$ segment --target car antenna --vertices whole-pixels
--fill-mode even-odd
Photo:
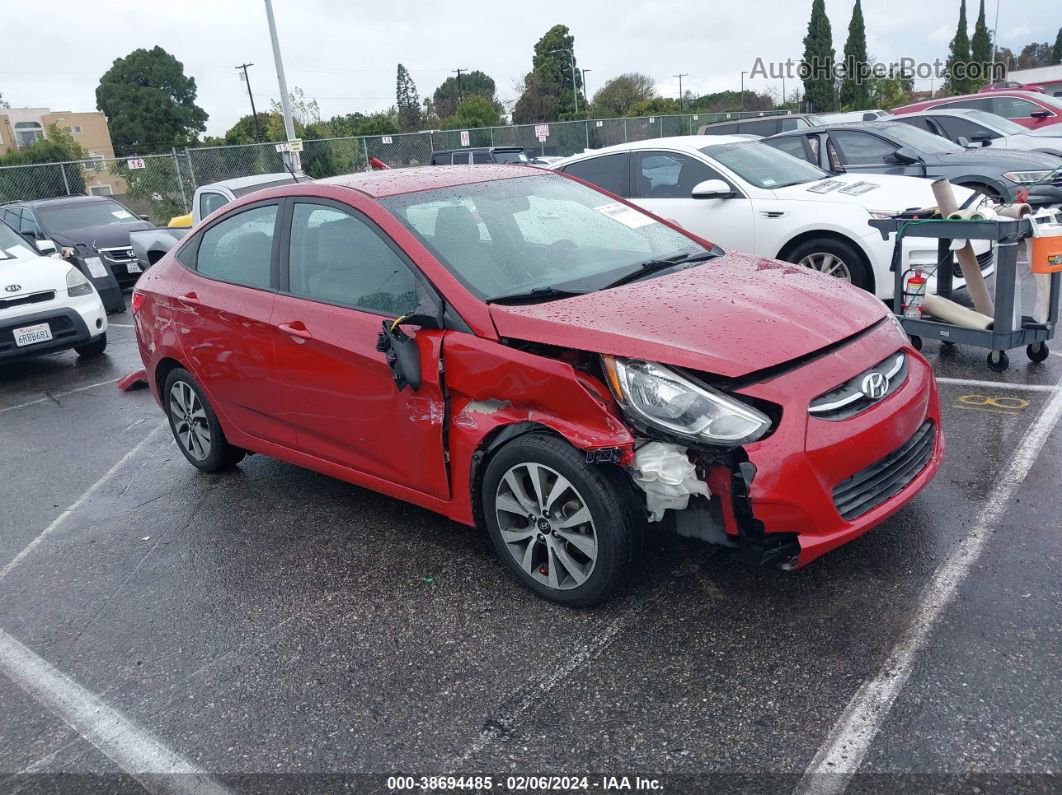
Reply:
[[[292,167],[291,162],[291,158],[286,157],[282,159],[286,168],[291,175],[295,183],[298,183],[298,179]]]

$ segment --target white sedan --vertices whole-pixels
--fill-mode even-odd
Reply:
[[[1060,125],[1049,125],[1033,130],[996,114],[975,108],[962,108],[940,107],[920,112],[893,116],[892,120],[907,123],[948,139],[956,143],[964,142],[974,147],[980,146],[1000,149],[1041,152],[1062,157],[1062,129],[1057,129]]]
[[[736,136],[686,136],[645,140],[585,152],[555,164],[555,169],[592,182],[723,247],[793,262],[848,281],[884,299],[893,297],[894,278],[891,268],[893,239],[885,240],[868,222],[873,218],[884,218],[906,209],[936,206],[929,180],[889,175],[830,175],[816,167],[767,145]],[[934,268],[938,261],[936,240],[910,237],[903,240],[903,262]],[[993,268],[991,247],[984,242],[974,246],[984,273]],[[973,194],[967,188],[953,188],[959,204]]]

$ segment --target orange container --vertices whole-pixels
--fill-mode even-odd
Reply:
[[[1030,264],[1032,273],[1049,273],[1062,272],[1062,235],[1053,235],[1049,236],[1035,236],[1030,239]]]

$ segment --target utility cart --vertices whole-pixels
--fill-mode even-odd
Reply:
[[[992,326],[986,330],[967,328],[941,321],[904,316],[904,281],[907,265],[894,260],[895,278],[894,310],[916,349],[921,349],[922,338],[935,339],[947,344],[963,344],[988,349],[987,365],[994,371],[1002,372],[1010,365],[1007,351],[1024,346],[1030,361],[1043,362],[1049,354],[1047,341],[1053,339],[1058,319],[1061,272],[1050,273],[1050,290],[1047,322],[1039,323],[1027,317],[1015,324],[1014,311],[1017,285],[1018,243],[1033,236],[1033,223],[1028,217],[1021,219],[961,220],[894,218],[868,221],[886,240],[891,232],[900,237],[938,238],[938,264],[936,270],[936,295],[951,300],[956,267],[951,245],[953,240],[989,240],[996,244],[994,319]]]

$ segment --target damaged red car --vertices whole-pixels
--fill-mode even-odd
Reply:
[[[865,292],[798,266],[721,249],[602,190],[571,177],[515,164],[367,172],[260,191],[215,212],[139,281],[133,299],[137,337],[149,382],[189,463],[206,472],[233,467],[249,452],[262,453],[369,488],[487,530],[502,561],[534,593],[564,604],[583,607],[607,599],[631,577],[647,530],[669,531],[730,548],[744,560],[794,569],[870,529],[909,501],[939,469],[943,451],[937,392],[931,370],[881,303]]]

